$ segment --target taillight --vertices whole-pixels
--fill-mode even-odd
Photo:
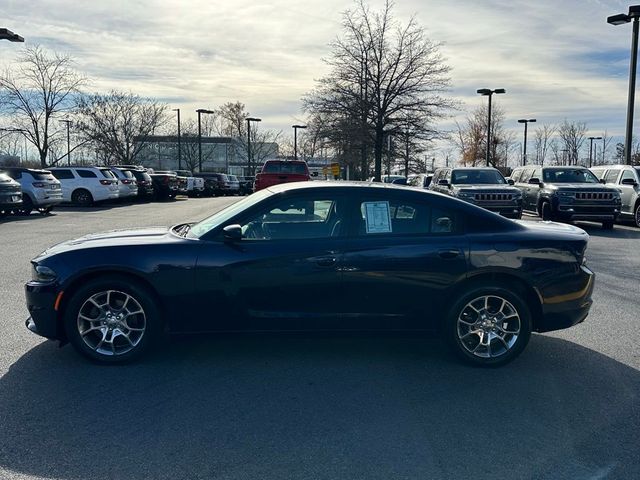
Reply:
[[[103,185],[111,185],[112,182],[109,180],[100,180],[100,183]]]
[[[38,188],[45,188],[49,185],[47,183],[39,182],[34,182],[32,183],[33,187]]]

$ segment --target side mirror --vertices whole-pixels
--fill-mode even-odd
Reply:
[[[528,183],[531,184],[536,184],[540,185],[541,182],[539,181],[541,180],[536,177],[532,177],[534,178],[529,179]]]
[[[447,179],[441,179],[438,181],[438,185],[441,186],[449,187],[450,185]]]
[[[242,227],[237,224],[232,224],[234,225],[229,225],[223,228],[223,236],[225,242],[239,242],[242,238]]]
[[[515,183],[513,179],[509,178],[507,178],[507,183],[510,185],[514,185]]]
[[[622,179],[621,183],[622,185],[626,185],[637,186],[638,184],[634,179],[626,178],[624,179]]]
[[[599,183],[604,184],[606,184],[606,182],[604,178],[600,178],[599,181]]]

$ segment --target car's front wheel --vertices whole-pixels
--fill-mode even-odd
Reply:
[[[541,216],[542,220],[548,221],[552,220],[552,210],[551,205],[548,201],[544,201],[541,205]]]
[[[157,338],[160,331],[160,314],[152,293],[148,289],[134,281],[116,276],[101,278],[89,282],[73,293],[64,311],[64,327],[70,343],[81,353],[92,360],[102,363],[122,363],[130,361],[142,355]]]
[[[639,201],[635,208],[634,215],[634,222],[636,227],[640,228],[640,203]]]
[[[445,331],[449,344],[458,356],[469,363],[482,366],[498,366],[506,364],[518,356],[525,349],[531,334],[531,313],[526,303],[519,295],[505,288],[496,286],[476,288],[459,298],[451,310],[447,320]]]

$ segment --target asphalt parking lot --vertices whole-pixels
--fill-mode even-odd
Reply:
[[[581,224],[591,236],[587,262],[597,275],[593,310],[585,323],[567,331],[534,336],[523,356],[505,367],[488,371],[457,363],[437,339],[359,336],[266,336],[181,338],[139,363],[118,368],[91,365],[69,347],[61,348],[26,331],[23,284],[30,274],[28,260],[51,244],[91,232],[139,226],[163,225],[202,218],[235,199],[218,198],[87,209],[61,208],[51,216],[9,219],[0,223],[1,258],[0,275],[0,479],[55,479],[286,479],[425,479],[432,478],[587,479],[640,478],[638,435],[640,431],[640,254],[640,230],[625,225],[608,232],[595,225]]]

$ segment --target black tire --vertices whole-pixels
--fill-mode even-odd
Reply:
[[[445,337],[450,347],[457,356],[467,363],[478,366],[489,367],[496,367],[504,365],[515,359],[524,349],[528,343],[531,335],[532,326],[530,309],[520,293],[503,286],[496,285],[488,287],[475,287],[461,296],[452,307],[445,321],[444,330]],[[475,313],[473,309],[468,307],[469,303],[478,302],[482,303],[484,297],[490,297],[488,312],[497,309],[500,304],[510,316],[512,309],[517,314],[518,318],[508,318],[503,312],[503,317],[498,317],[493,328],[498,334],[507,324],[505,331],[510,331],[512,335],[518,327],[518,336],[504,334],[505,342],[500,341],[498,337],[491,337],[497,333],[489,332],[489,348],[482,347],[482,337],[474,333],[469,333],[471,329],[484,328],[474,326],[479,322],[488,322],[486,329],[491,327],[491,316],[483,321],[482,311]],[[471,327],[463,321],[466,318],[475,325]],[[473,349],[477,344],[481,345],[477,352],[473,353]],[[507,302],[502,305],[502,299]],[[485,352],[488,356],[482,356]]]
[[[76,189],[72,194],[71,199],[74,204],[80,206],[91,206],[94,202],[93,198],[91,194],[88,190],[84,189]]]
[[[118,364],[130,362],[138,358],[151,348],[162,337],[162,324],[160,311],[155,295],[147,288],[133,279],[117,275],[108,275],[88,282],[72,293],[70,298],[65,303],[63,315],[63,324],[68,340],[77,351],[94,362],[106,364]],[[124,319],[129,327],[117,326],[114,318],[107,319],[103,310],[95,308],[89,299],[97,295],[99,299],[103,293],[110,291],[111,304],[117,307],[126,294],[134,299],[142,310],[142,314],[134,315],[131,320],[137,324],[129,324],[130,320]],[[121,339],[125,335],[114,335],[117,328],[133,328],[144,327],[141,337],[137,338],[139,332],[127,331],[134,341],[135,347]],[[90,323],[79,319],[79,314],[92,315],[87,309],[95,309],[95,318],[104,318],[103,322],[97,321]],[[111,348],[113,355],[99,350],[110,350],[107,346],[100,348],[100,337],[106,338],[111,335],[112,344],[117,346]],[[93,326],[103,329],[81,335],[80,328],[86,329]],[[116,309],[110,312],[123,311],[135,304],[127,300],[120,310]],[[113,322],[112,331],[108,327],[107,321]],[[118,353],[120,346],[122,350]]]
[[[602,222],[602,229],[607,230],[612,230],[614,227],[614,221],[605,221],[607,222]]]
[[[543,201],[540,209],[541,213],[540,215],[542,219],[542,220],[549,221],[553,219],[551,204],[547,201]]]
[[[28,194],[23,194],[22,197],[22,206],[16,211],[21,215],[26,216],[30,215],[34,207],[31,199]]]
[[[640,202],[638,202],[635,207],[634,212],[634,223],[637,228],[640,228]]]

